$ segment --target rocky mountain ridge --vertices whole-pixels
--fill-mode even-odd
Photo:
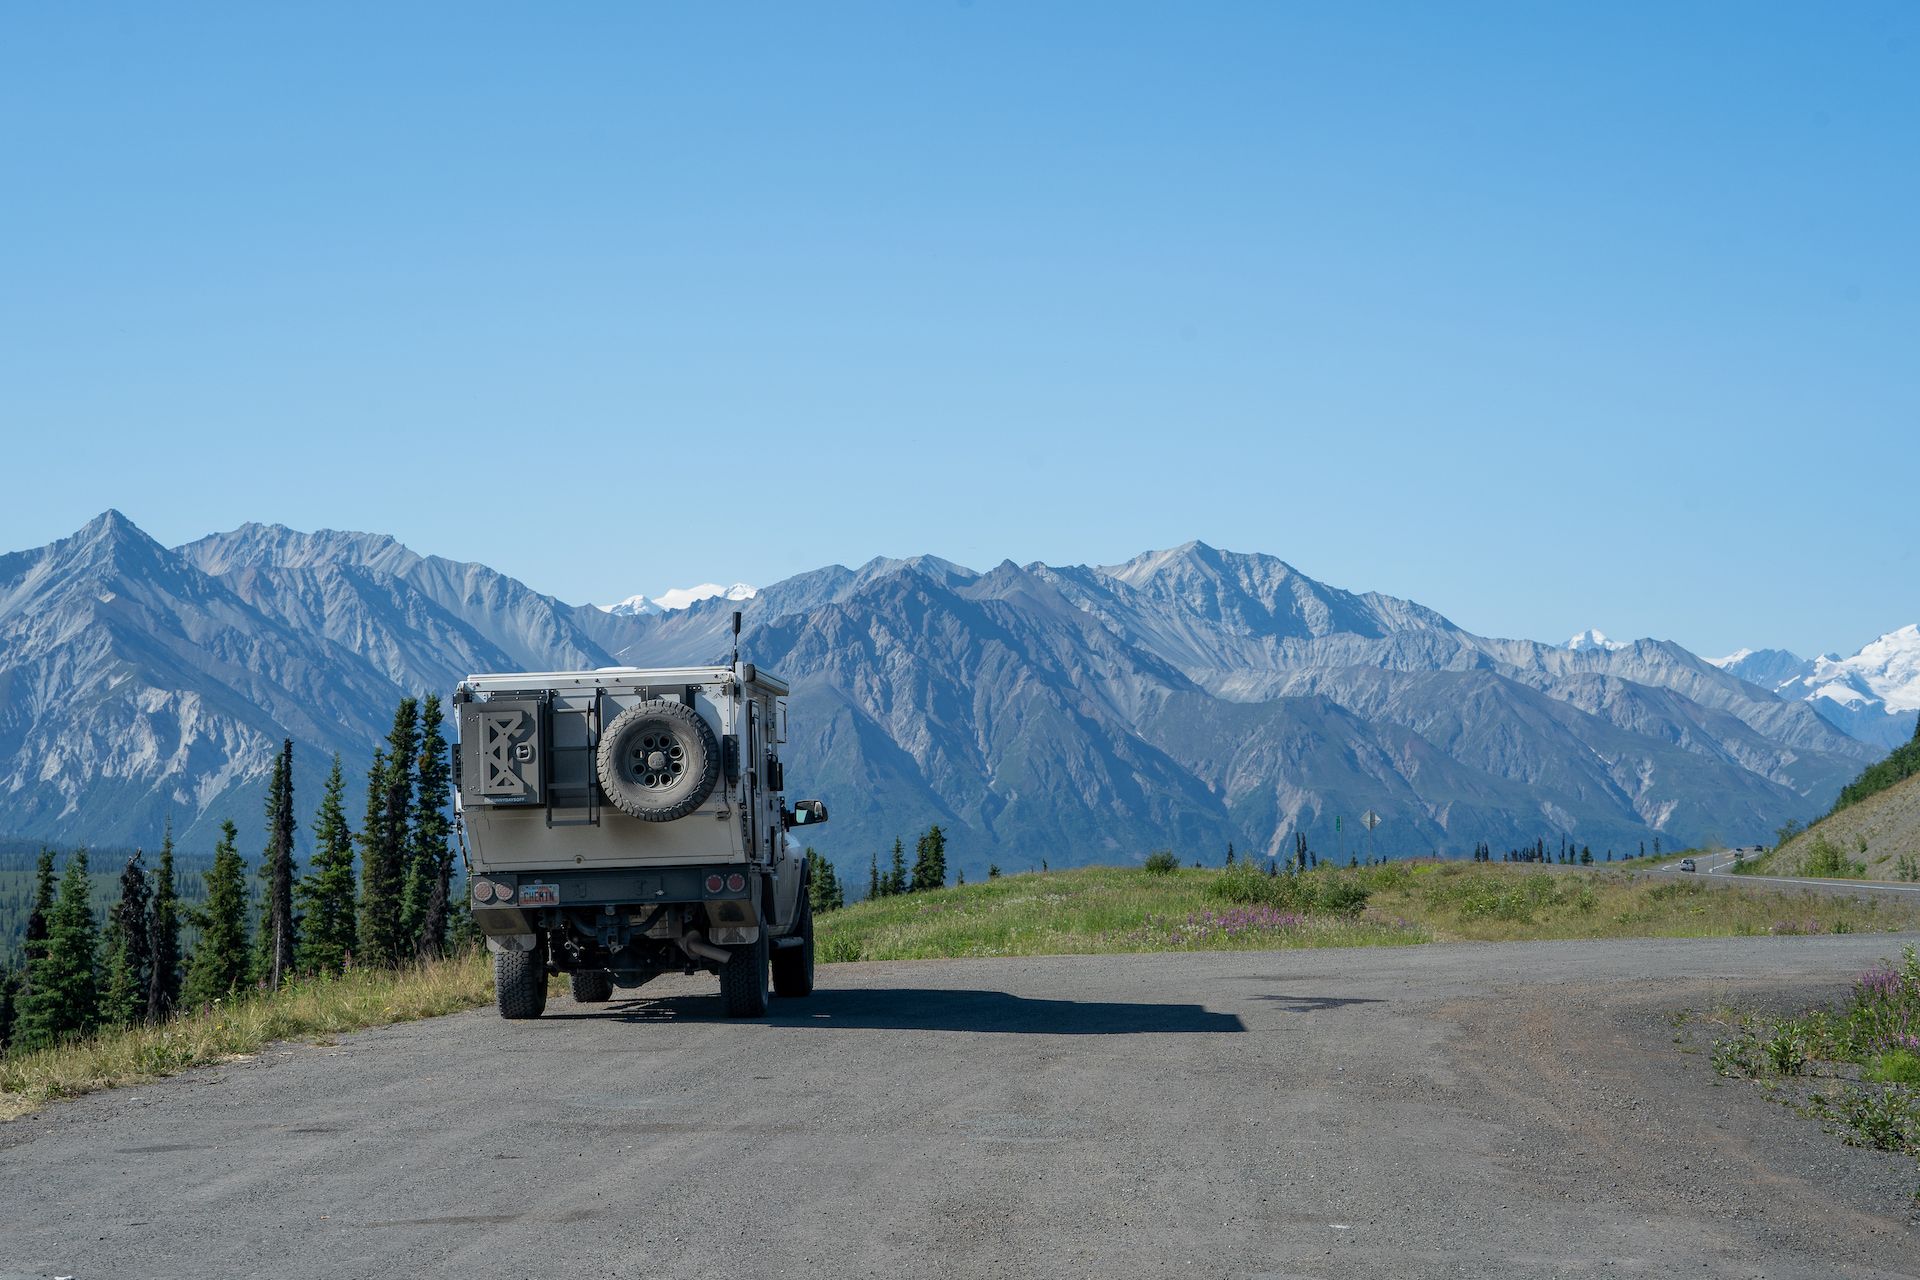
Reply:
[[[252,524],[168,550],[111,511],[66,540],[0,558],[0,779],[11,833],[116,843],[150,842],[170,812],[187,842],[207,842],[219,817],[259,826],[258,785],[281,735],[295,738],[304,808],[332,751],[362,768],[400,695],[445,689],[471,672],[723,661],[732,609],[744,611],[743,653],[791,679],[794,786],[831,799],[836,819],[816,840],[831,857],[859,860],[931,821],[948,825],[961,868],[1133,860],[1160,846],[1215,860],[1226,846],[1273,853],[1303,830],[1323,853],[1354,852],[1350,818],[1369,807],[1385,816],[1378,847],[1403,853],[1571,837],[1624,851],[1642,840],[1751,842],[1819,811],[1874,752],[1814,713],[1664,641],[1570,648],[1475,636],[1413,601],[1329,587],[1276,559],[1191,543],[1110,566],[998,565],[982,573],[930,556],[815,569],[736,600],[717,596],[653,614],[568,605],[483,566],[419,555],[388,536]]]

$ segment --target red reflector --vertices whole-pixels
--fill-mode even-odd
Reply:
[[[726,882],[727,889],[734,892],[739,892],[745,888],[746,882],[743,876],[737,872],[728,876]]]
[[[723,887],[723,879],[719,874],[709,875],[706,881],[706,888],[709,893],[717,893],[722,891]]]

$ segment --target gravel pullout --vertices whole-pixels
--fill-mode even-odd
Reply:
[[[1920,1269],[1913,1160],[1849,1148],[1676,1046],[1671,1014],[1728,999],[1794,1004],[1838,997],[1858,972],[1911,938],[1858,935],[914,962],[823,967],[821,991],[757,1023],[724,1020],[713,981],[666,980],[600,1007],[555,1000],[541,1021],[509,1024],[483,1012],[357,1034],[64,1104],[0,1128],[0,1276],[151,1277],[631,1276],[1084,1277],[1914,1276]]]

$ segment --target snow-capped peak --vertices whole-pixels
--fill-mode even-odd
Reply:
[[[1743,647],[1728,655],[1716,658],[1709,657],[1702,659],[1710,665],[1723,669],[1737,664],[1752,656],[1755,651],[1750,648]]]
[[[1888,711],[1899,712],[1920,708],[1920,624],[1913,624],[1889,632],[1869,643],[1851,658],[1823,657],[1815,660],[1810,683],[1826,686],[1838,683],[1858,689],[1863,685],[1868,693],[1883,700]]]
[[[698,602],[717,597],[736,602],[748,600],[757,594],[757,587],[743,583],[724,586],[713,583],[705,583],[693,587],[669,589],[657,596],[634,595],[615,604],[594,606],[614,616],[648,616],[684,609]]]
[[[1629,644],[1611,640],[1602,632],[1591,628],[1570,638],[1563,647],[1576,652],[1595,650],[1605,650],[1610,651],[1630,648]]]

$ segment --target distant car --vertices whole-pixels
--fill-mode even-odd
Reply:
[[[1697,871],[1694,858],[1684,858],[1680,864],[1680,871],[1690,873]]]

